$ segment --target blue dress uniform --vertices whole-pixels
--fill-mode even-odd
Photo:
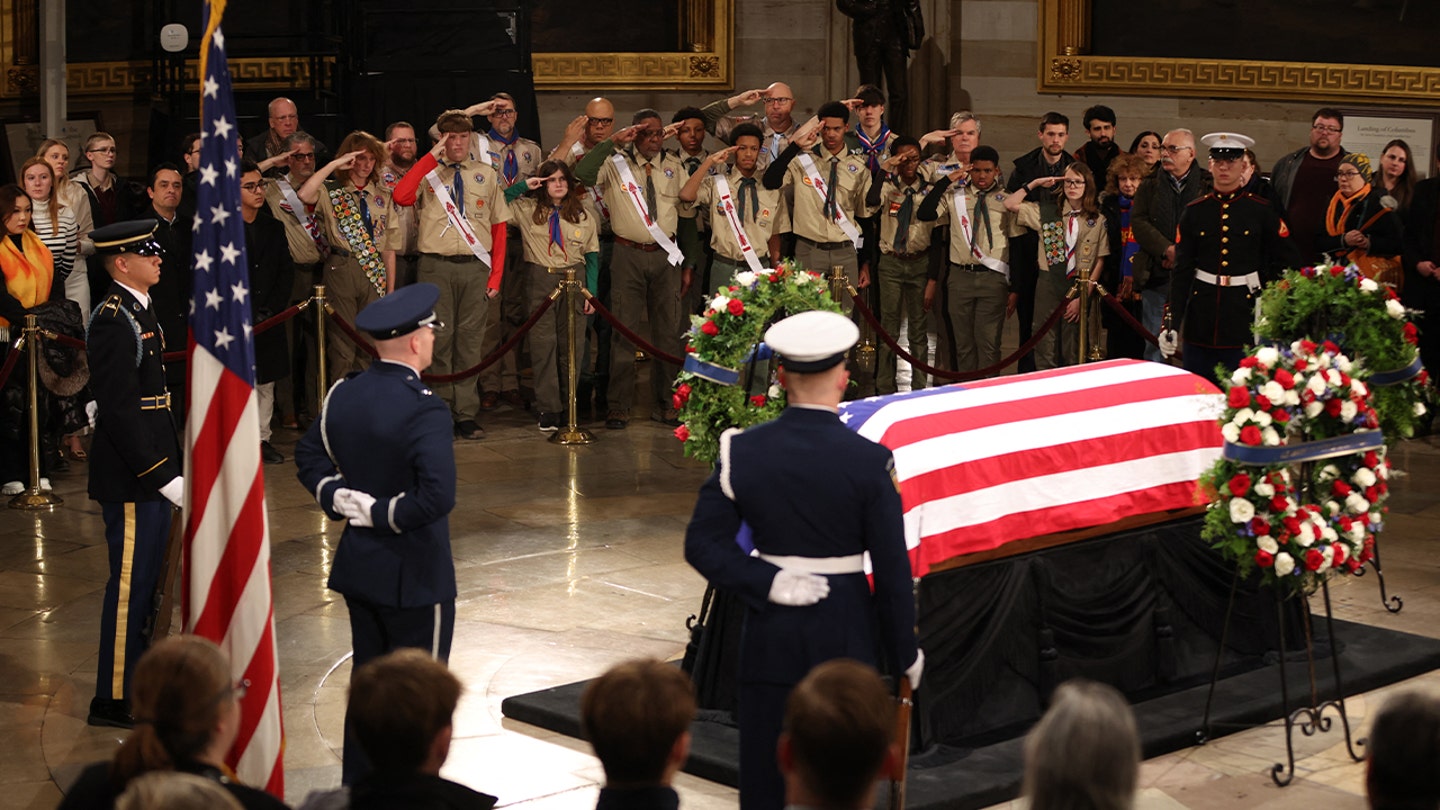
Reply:
[[[779,810],[784,804],[784,785],[776,764],[776,748],[789,692],[818,663],[844,656],[877,666],[877,655],[886,656],[891,672],[900,673],[917,660],[911,569],[904,539],[901,505],[890,451],[846,428],[830,409],[792,405],[775,421],[722,437],[721,460],[702,488],[685,539],[685,559],[715,586],[734,592],[748,604],[739,662],[740,789],[742,810]],[[772,583],[780,569],[826,574],[830,592],[817,603],[800,608],[769,602]],[[735,541],[743,520],[750,527],[758,556],[748,556]],[[869,551],[874,575],[874,592],[860,566],[859,555]]]
[[[298,478],[332,519],[345,518],[336,502],[337,490],[357,490],[375,498],[369,510],[371,526],[346,525],[338,547],[327,586],[345,596],[350,617],[354,668],[397,648],[422,647],[443,662],[448,659],[454,627],[455,573],[449,538],[448,515],[455,503],[456,470],[453,447],[453,427],[448,406],[420,378],[420,371],[405,364],[381,359],[362,372],[336,383],[327,395],[322,412],[295,448]],[[424,283],[404,287],[366,308],[356,319],[356,325],[377,338],[398,337],[433,324],[438,287]],[[364,773],[365,766],[346,726],[343,782],[350,784]]]
[[[162,356],[165,346],[161,327],[147,293],[113,281],[93,312],[87,335],[92,391],[98,409],[89,460],[88,493],[101,507],[109,556],[109,570],[102,610],[96,691],[88,720],[93,725],[129,726],[130,672],[148,645],[155,607],[156,587],[164,560],[174,506],[159,490],[181,475],[182,456],[171,411]],[[153,239],[154,220],[117,223],[92,233],[99,253],[157,257],[164,250]]]

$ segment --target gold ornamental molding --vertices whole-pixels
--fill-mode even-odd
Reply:
[[[1381,102],[1394,105],[1432,105],[1440,101],[1440,68],[1332,63],[1248,61],[1218,58],[1180,59],[1090,54],[1091,0],[1039,0],[1039,56],[1037,90],[1044,93],[1190,96],[1370,103]]]
[[[153,66],[149,61],[68,63],[66,67],[67,90],[73,97],[86,97],[129,95],[150,92]],[[310,84],[312,63],[309,59],[279,58],[246,58],[230,60],[231,74],[237,88],[262,90],[299,88]],[[1,98],[17,98],[34,95],[38,89],[38,70],[33,67],[10,67],[6,73],[6,80]],[[184,79],[198,92],[198,63],[190,60],[185,66]],[[334,59],[328,58],[322,61],[327,70],[333,68]]]
[[[733,0],[682,0],[682,37],[687,50],[674,52],[637,52],[591,53],[546,52],[532,54],[532,70],[536,90],[592,89],[631,90],[691,87],[728,88],[734,83]]]

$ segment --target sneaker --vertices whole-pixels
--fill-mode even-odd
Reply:
[[[286,458],[267,441],[262,441],[260,446],[262,461],[266,464],[279,464],[285,462]]]
[[[19,481],[11,481],[4,484],[0,489],[0,495],[12,496],[22,494],[25,490],[25,485]]]
[[[539,429],[543,432],[553,432],[558,430],[562,425],[563,421],[559,413],[542,412],[539,414],[538,423]]]
[[[464,420],[456,424],[456,434],[462,438],[469,440],[479,440],[485,438],[485,431],[473,420]]]
[[[607,429],[617,430],[626,428],[628,424],[629,418],[628,412],[623,410],[610,410],[607,415],[605,425]]]
[[[49,492],[53,491],[52,485],[50,479],[47,477],[41,477],[39,480],[39,489],[44,492]]]

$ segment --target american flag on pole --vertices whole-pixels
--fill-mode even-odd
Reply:
[[[1222,440],[1216,420],[1224,406],[1217,388],[1208,380],[1164,364],[1132,360],[1116,360],[855,401],[841,406],[841,419],[850,428],[892,450],[901,491],[907,544],[916,577],[955,555],[991,550],[1011,541],[1058,532],[1105,525],[1123,517],[1200,505],[1195,482],[1220,454]]]
[[[283,738],[269,561],[269,539],[260,444],[244,223],[240,211],[240,148],[223,35],[219,27],[226,0],[210,0],[201,51],[201,157],[193,247],[194,298],[191,305],[186,456],[184,616],[187,631],[215,641],[228,655],[235,678],[249,684],[241,705],[241,728],[227,760],[241,780],[283,798]]]

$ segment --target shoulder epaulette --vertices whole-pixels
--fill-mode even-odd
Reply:
[[[117,313],[124,316],[130,325],[135,338],[135,367],[139,367],[143,358],[143,336],[140,324],[125,306],[122,296],[116,292],[106,297],[93,311],[89,325],[86,330],[86,337],[88,341],[90,331],[99,316],[114,317]]]

